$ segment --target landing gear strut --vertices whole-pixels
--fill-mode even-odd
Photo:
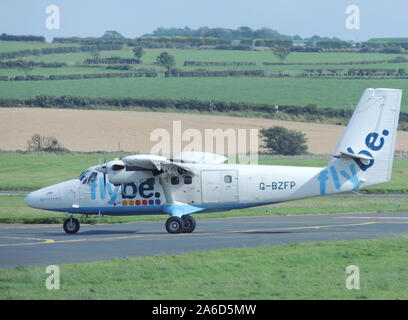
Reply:
[[[177,217],[174,216],[169,218],[166,222],[166,229],[168,233],[176,234],[181,233],[189,233],[193,232],[196,226],[196,222],[194,218],[188,215],[186,215],[181,218]]]
[[[65,232],[69,234],[74,234],[78,232],[80,228],[80,222],[76,219],[72,217],[70,217],[64,221],[63,227]]]

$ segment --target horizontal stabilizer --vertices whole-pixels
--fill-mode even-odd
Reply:
[[[363,160],[368,161],[373,160],[373,158],[367,155],[361,154],[356,154],[348,152],[341,151],[340,154],[340,155],[334,157],[339,158],[349,158],[355,160],[360,159],[358,160]]]

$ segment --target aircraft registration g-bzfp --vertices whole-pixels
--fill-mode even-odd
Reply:
[[[402,91],[397,89],[369,89],[365,90],[331,159],[326,167],[304,167],[261,165],[223,164],[227,159],[220,155],[201,152],[185,152],[171,159],[155,155],[133,155],[101,165],[90,167],[77,178],[41,189],[26,196],[26,203],[31,207],[68,213],[72,215],[64,221],[64,230],[68,233],[76,233],[80,227],[79,221],[71,214],[122,215],[169,214],[170,218],[166,221],[166,228],[169,233],[189,233],[194,231],[196,224],[195,220],[190,214],[252,207],[311,197],[351,191],[389,181],[391,177]]]

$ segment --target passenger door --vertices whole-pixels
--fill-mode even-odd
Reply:
[[[239,202],[238,185],[238,175],[236,170],[211,170],[207,171],[201,171],[202,195],[202,203],[235,203]]]

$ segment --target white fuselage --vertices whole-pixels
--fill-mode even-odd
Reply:
[[[354,190],[360,187],[359,178],[350,166],[355,166],[352,161],[339,161],[340,166],[328,168],[261,165],[245,165],[229,164],[213,165],[197,164],[189,166],[198,174],[185,174],[180,176],[160,178],[160,175],[147,177],[145,171],[140,173],[141,179],[135,179],[136,182],[114,186],[108,181],[104,182],[103,174],[90,168],[85,178],[71,180],[32,192],[26,198],[27,204],[36,208],[73,213],[117,215],[148,214],[159,214],[165,212],[163,208],[171,203],[179,203],[186,204],[199,208],[199,212],[217,211],[256,206],[275,203],[334,193]],[[130,174],[137,176],[137,171]]]

